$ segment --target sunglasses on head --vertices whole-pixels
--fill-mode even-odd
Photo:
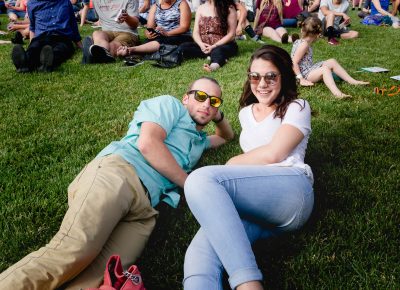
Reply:
[[[277,81],[277,77],[281,74],[274,72],[268,72],[263,76],[257,72],[248,72],[248,80],[253,84],[257,84],[262,80],[260,79],[264,78],[264,80],[267,84],[272,86],[276,85]]]
[[[212,96],[211,96],[204,92],[200,90],[191,90],[186,93],[188,94],[194,94],[195,101],[196,100],[200,102],[205,102],[207,99],[208,97],[210,100],[210,105],[213,107],[217,108],[221,106],[223,101],[220,97]]]

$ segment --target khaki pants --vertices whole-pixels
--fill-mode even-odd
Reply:
[[[110,255],[119,253],[125,270],[135,261],[142,251],[155,225],[156,217],[158,212],[152,208],[134,168],[118,155],[110,155],[93,160],[85,167],[70,185],[68,191],[68,201],[69,207],[62,222],[60,229],[47,245],[28,255],[5,271],[0,276],[0,290],[54,289],[69,281],[65,289],[77,289],[98,286],[102,280],[106,263]]]

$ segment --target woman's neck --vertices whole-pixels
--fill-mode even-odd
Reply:
[[[163,9],[167,9],[171,7],[176,1],[177,0],[168,1],[164,0],[161,2],[161,6]]]

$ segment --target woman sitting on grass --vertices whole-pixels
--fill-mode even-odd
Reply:
[[[311,86],[322,79],[328,88],[336,98],[348,98],[352,96],[345,94],[339,90],[335,83],[332,73],[334,73],[342,79],[347,82],[354,85],[366,85],[370,83],[367,82],[356,80],[350,76],[342,66],[334,59],[330,59],[316,63],[313,63],[313,51],[311,46],[319,37],[322,31],[322,24],[321,20],[315,17],[309,17],[303,22],[301,32],[302,37],[293,44],[291,54],[293,61],[293,69],[296,74],[296,78],[300,81],[300,85],[305,86]]]
[[[185,43],[180,46],[184,59],[197,58],[203,58],[210,57],[210,64],[207,63],[203,65],[203,69],[209,72],[217,70],[227,62],[228,58],[236,55],[238,51],[238,47],[235,41],[235,37],[237,21],[237,16],[233,0],[208,0],[207,2],[199,6],[196,12],[195,22],[193,32],[193,38],[196,43]]]
[[[291,36],[288,35],[287,30],[283,26],[283,13],[282,0],[256,0],[256,13],[255,20],[253,26],[257,34],[262,35],[271,39],[274,41],[284,43],[293,42],[299,38],[299,34],[294,34]]]
[[[117,54],[119,56],[126,56],[132,54],[150,54],[159,50],[161,44],[178,45],[185,42],[191,42],[193,41],[190,30],[191,16],[191,12],[188,3],[184,0],[161,0],[159,4],[153,4],[150,9],[148,17],[147,28],[145,32],[147,39],[146,43],[141,45],[132,47],[122,46],[118,49]]]
[[[190,174],[184,185],[187,202],[192,212],[201,226],[186,252],[184,268],[184,289],[222,289],[222,276],[224,268],[228,275],[231,288],[239,290],[245,289],[262,290],[262,275],[257,265],[251,244],[259,239],[273,236],[299,229],[309,219],[313,206],[313,181],[311,168],[303,162],[311,128],[311,110],[307,101],[298,98],[295,75],[293,71],[291,58],[285,50],[276,46],[266,45],[256,51],[251,57],[248,75],[239,103],[240,107],[239,118],[241,125],[240,145],[244,153],[231,158],[225,165],[203,167]]]

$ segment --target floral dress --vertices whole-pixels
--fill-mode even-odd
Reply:
[[[311,71],[321,67],[323,63],[323,61],[315,63],[313,63],[313,51],[310,45],[308,49],[308,50],[300,61],[299,64],[300,71],[303,77],[306,79]],[[297,49],[302,42],[306,41],[302,39],[299,39],[294,42],[291,52],[292,59]]]

